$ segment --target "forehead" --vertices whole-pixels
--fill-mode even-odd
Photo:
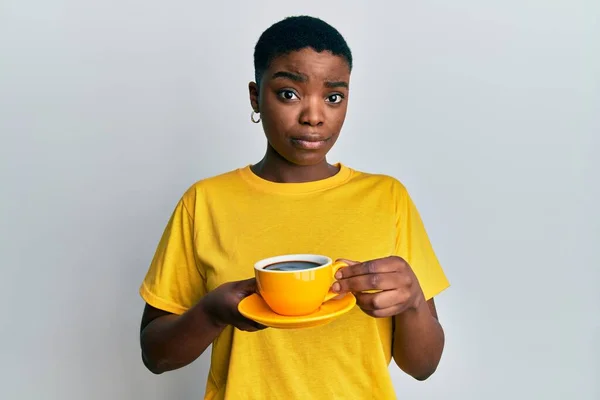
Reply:
[[[307,76],[309,79],[338,80],[348,80],[350,75],[350,69],[348,63],[343,57],[335,55],[328,51],[318,52],[310,48],[306,48],[301,50],[291,52],[277,57],[272,60],[268,69],[265,74],[268,79],[275,73],[281,71],[290,72]]]

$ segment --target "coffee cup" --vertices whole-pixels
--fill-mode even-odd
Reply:
[[[304,254],[293,254],[272,257],[258,261],[254,266],[258,292],[273,312],[285,316],[300,316],[310,314],[318,310],[321,304],[339,295],[329,289],[335,280],[334,276],[339,269],[349,265],[340,261],[333,262],[331,258],[322,255]]]

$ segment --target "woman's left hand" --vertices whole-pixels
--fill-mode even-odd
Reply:
[[[357,305],[368,315],[379,318],[395,316],[411,309],[417,309],[426,301],[416,276],[406,261],[396,256],[389,257],[362,262],[358,262],[347,260],[339,260],[346,262],[350,266],[341,268],[336,274],[336,280],[331,289],[341,294],[349,292],[353,293],[357,300]]]

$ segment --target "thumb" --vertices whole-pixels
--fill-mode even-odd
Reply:
[[[256,279],[253,277],[248,279],[244,280],[238,282],[237,288],[240,294],[244,296],[244,297],[248,296],[257,292],[257,286]]]

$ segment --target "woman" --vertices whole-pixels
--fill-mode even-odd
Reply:
[[[261,122],[267,139],[267,150],[261,162],[197,182],[182,196],[166,228],[140,291],[146,303],[141,325],[141,342],[144,364],[156,374],[186,366],[213,344],[211,364],[205,399],[387,399],[396,398],[387,367],[392,358],[401,369],[418,380],[426,379],[436,370],[444,345],[444,333],[438,322],[433,297],[449,285],[433,251],[419,215],[404,186],[392,177],[361,172],[340,164],[330,165],[325,158],[339,136],[346,114],[352,65],[351,51],[338,31],[323,21],[309,17],[290,17],[273,25],[262,34],[255,48],[255,80],[249,86],[253,122]],[[256,292],[252,263],[276,254],[313,253],[346,260],[351,265],[339,271],[333,291],[355,294],[358,307],[322,327],[290,330],[267,328],[243,317],[238,310],[239,301]]]

